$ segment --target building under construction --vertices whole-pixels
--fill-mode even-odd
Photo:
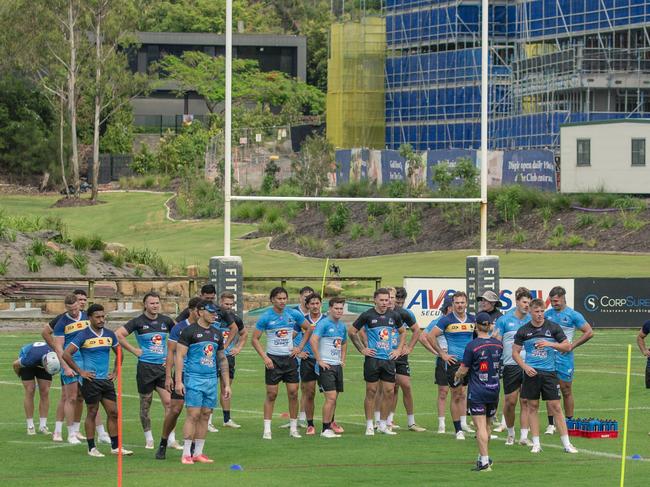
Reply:
[[[558,151],[560,127],[563,123],[650,116],[650,0],[490,0],[489,13],[489,117],[489,149],[547,148]],[[417,149],[478,148],[480,144],[481,1],[407,0],[384,0],[387,50],[385,76],[386,146],[393,149],[408,142]]]

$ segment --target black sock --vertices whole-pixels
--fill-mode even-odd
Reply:
[[[568,416],[567,415],[566,420],[572,420],[573,418],[573,416]]]
[[[333,414],[331,421],[331,423],[334,423],[335,421],[334,416]]]
[[[307,421],[307,425],[313,427],[314,427],[314,420],[312,419],[308,419]]]
[[[550,425],[554,425],[554,416],[548,416],[548,424]]]
[[[160,443],[160,447],[162,448],[166,448],[168,444],[168,440],[167,438],[163,438],[161,437]]]
[[[112,436],[110,437],[111,441],[111,448],[114,449],[118,448],[118,436]]]
[[[227,423],[231,418],[230,414],[230,410],[223,410],[223,418],[224,423]]]
[[[454,426],[455,430],[456,434],[457,433],[462,430],[461,425],[460,419],[459,421],[453,421]]]
[[[96,447],[94,438],[87,438],[88,448],[89,451]]]
[[[192,456],[194,456],[195,446],[194,440],[193,442],[192,440],[191,447],[190,451]]]
[[[328,429],[330,429],[331,425],[331,423],[327,423],[323,422],[322,431],[324,431]]]

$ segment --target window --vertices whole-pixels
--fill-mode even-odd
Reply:
[[[591,161],[590,160],[590,139],[577,139],[577,166],[589,166]]]
[[[631,156],[632,166],[645,166],[646,162],[646,157],[645,144],[646,140],[644,139],[632,139],[632,152]]]

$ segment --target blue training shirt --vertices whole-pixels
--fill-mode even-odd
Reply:
[[[448,346],[447,341],[443,333],[442,335],[438,336],[437,339],[439,347],[443,350],[446,351],[448,350]],[[432,329],[436,326],[439,321],[444,315],[443,315],[431,321],[424,330],[427,334],[431,332]]]
[[[556,359],[557,351],[550,347],[536,348],[535,344],[539,341],[545,340],[551,342],[561,343],[565,341],[566,337],[561,327],[555,323],[545,320],[541,327],[536,327],[530,322],[519,328],[515,335],[514,342],[517,345],[522,346],[526,352],[525,363],[538,371],[552,372],[556,370]]]
[[[515,335],[518,329],[530,321],[530,315],[526,314],[523,319],[519,319],[515,313],[517,308],[514,308],[496,320],[495,327],[495,332],[496,330],[501,338],[503,346],[503,352],[502,357],[504,365],[517,365],[512,356],[512,350]],[[521,355],[524,360],[525,358],[525,350],[522,349]]]
[[[43,356],[52,351],[52,350],[46,342],[34,342],[26,345],[21,348],[18,359],[21,367],[26,367],[41,366]]]
[[[477,338],[468,343],[464,352],[461,364],[469,369],[468,399],[472,402],[486,404],[498,402],[500,389],[500,361],[502,356],[503,346],[499,340],[490,337],[488,338]]]
[[[552,308],[545,311],[544,315],[546,319],[561,326],[563,331],[570,343],[572,343],[576,329],[583,330],[583,329],[587,323],[583,315],[579,312],[569,307],[565,307],[563,310],[559,312]]]
[[[353,327],[358,330],[363,328],[367,336],[367,347],[375,351],[374,358],[382,360],[390,360],[390,354],[392,350],[392,334],[398,330],[402,325],[400,317],[393,310],[388,310],[383,314],[378,313],[374,307],[362,313],[353,324]]]
[[[447,341],[448,349],[447,353],[458,360],[462,359],[466,346],[473,338],[475,319],[474,315],[467,312],[464,321],[454,313],[451,314],[441,317],[435,326],[442,330]]]
[[[213,326],[205,328],[196,323],[185,328],[181,333],[178,343],[188,347],[183,369],[184,380],[191,376],[212,377],[216,378],[217,362],[216,356],[218,350],[223,350],[223,338],[220,330]]]
[[[103,327],[100,334],[96,334],[90,326],[85,329],[76,335],[72,342],[79,350],[83,359],[83,364],[82,368],[87,371],[95,373],[95,379],[108,379],[110,367],[110,350],[120,345],[113,331]]]
[[[312,333],[318,324],[328,316],[321,313],[319,317],[315,319],[312,318],[310,314],[305,315],[305,319],[309,322]],[[298,346],[304,337],[304,333],[302,329],[298,326],[296,330],[297,333],[294,337],[294,346]],[[307,353],[309,358],[314,358],[314,356],[309,339],[304,346],[303,351]]]
[[[302,325],[306,319],[303,314],[295,309],[291,308],[285,308],[280,315],[272,308],[265,312],[256,323],[256,329],[266,333],[266,353],[271,355],[280,356],[290,356],[293,346],[293,336],[296,325]]]
[[[174,327],[174,322],[170,317],[160,314],[152,319],[143,314],[127,322],[124,327],[129,334],[135,332],[138,345],[143,353],[137,360],[141,362],[161,365],[165,363],[167,352],[167,342],[170,330]]]
[[[326,317],[318,321],[312,335],[319,337],[318,346],[319,355],[322,361],[331,365],[340,365],[342,358],[342,346],[347,340],[347,326],[341,321],[334,321],[331,317]]]

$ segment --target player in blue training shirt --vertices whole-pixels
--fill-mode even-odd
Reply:
[[[527,400],[526,407],[532,438],[533,446],[530,453],[541,453],[541,447],[539,437],[539,420],[538,415],[540,395],[546,403],[547,411],[554,416],[565,452],[570,453],[577,453],[575,447],[570,443],[567,427],[560,403],[560,388],[555,369],[556,353],[569,351],[571,346],[560,326],[544,318],[545,303],[540,299],[533,299],[530,305],[530,311],[531,321],[518,329],[515,335],[512,355],[515,361],[524,370],[524,376],[521,388],[521,397]],[[521,355],[521,349],[525,349],[525,361]]]
[[[339,437],[343,430],[336,431],[333,427],[333,422],[338,394],[344,391],[343,368],[345,364],[347,349],[347,326],[341,321],[344,311],[345,299],[341,297],[330,298],[327,317],[318,321],[310,339],[311,347],[317,364],[316,369],[320,390],[324,393],[325,400],[322,413],[323,421],[321,436],[325,438],[332,438]]]
[[[187,414],[183,431],[184,439],[184,448],[181,462],[185,464],[204,463],[213,463],[213,460],[203,453],[209,417],[217,403],[218,383],[216,372],[218,368],[225,383],[224,392],[226,396],[230,396],[230,383],[228,365],[223,346],[223,338],[220,330],[212,325],[219,311],[217,306],[210,301],[202,300],[197,304],[198,321],[185,328],[181,333],[176,347],[175,366],[175,390],[178,395],[184,396]],[[194,454],[190,453],[193,441],[195,445]]]
[[[98,304],[92,304],[88,309],[89,326],[77,334],[64,351],[63,357],[66,362],[83,380],[80,389],[87,406],[87,414],[85,422],[85,429],[87,434],[88,454],[94,457],[105,457],[96,447],[94,438],[95,426],[95,421],[100,401],[107,415],[107,422],[111,443],[111,454],[119,454],[119,446],[117,416],[117,406],[115,388],[113,382],[116,376],[117,362],[117,354],[116,350],[119,345],[117,338],[113,331],[105,328],[105,321],[106,317],[104,307]],[[110,355],[111,349],[116,355],[113,371],[110,371]],[[81,365],[76,361],[75,356],[78,351],[81,355]],[[133,452],[122,448],[122,455],[132,455]]]
[[[436,325],[428,335],[431,344],[446,365],[447,382],[452,391],[452,398],[450,408],[456,434],[456,439],[465,440],[464,432],[474,432],[466,423],[466,392],[467,378],[461,383],[456,383],[454,378],[465,350],[466,345],[473,339],[475,318],[472,314],[467,313],[467,293],[459,291],[452,295],[452,313],[441,318]],[[443,334],[447,342],[448,350],[444,352],[436,339]]]
[[[68,442],[72,444],[81,444],[81,440],[86,438],[79,432],[81,415],[83,410],[83,399],[79,391],[79,377],[63,360],[62,356],[63,352],[72,341],[76,335],[85,329],[88,325],[86,314],[80,310],[80,304],[76,295],[70,294],[65,297],[64,302],[67,312],[57,322],[53,330],[54,342],[54,350],[59,357],[62,366],[61,373],[62,394],[61,399],[64,403],[64,414],[68,429]],[[58,423],[53,436],[53,441],[62,441]],[[78,352],[74,359],[81,363],[81,356]]]
[[[646,346],[645,339],[650,333],[650,319],[643,324],[643,325],[637,336],[637,344],[643,356],[647,358],[645,373],[645,384],[647,389],[650,389],[650,349]]]
[[[292,308],[301,312],[306,319],[309,314],[309,309],[306,303],[306,298],[316,292],[311,286],[304,286],[299,291],[299,303]],[[304,401],[302,396],[299,403],[298,426],[302,428],[307,428],[307,416],[304,407]],[[304,335],[301,328],[295,330],[297,334],[294,337],[294,346],[298,346],[301,342]],[[299,377],[300,381],[302,381],[302,377],[300,376],[301,366],[300,368],[301,360],[301,356],[296,357],[298,361]],[[280,426],[280,428],[289,428],[291,423],[287,423]],[[306,346],[310,345],[308,341]]]
[[[198,320],[198,315],[197,306],[203,298],[195,297],[189,300],[187,318],[174,325],[169,334],[168,341],[168,350],[165,365],[165,388],[170,394],[170,408],[166,413],[164,418],[160,443],[155,458],[159,460],[166,460],[166,450],[169,445],[178,450],[184,448],[175,440],[175,427],[184,405],[184,396],[177,394],[175,390],[175,383],[174,368],[176,347],[182,331],[190,325],[194,323]]]
[[[174,325],[173,319],[159,313],[161,307],[160,296],[155,292],[150,292],[145,294],[143,301],[144,312],[116,330],[116,334],[123,348],[138,358],[136,377],[137,386],[140,399],[140,419],[145,438],[145,449],[154,449],[154,441],[151,429],[150,409],[152,403],[154,390],[158,393],[166,416],[170,407],[170,394],[165,388],[165,362],[167,355],[167,347],[168,335]],[[137,348],[130,344],[127,337],[135,331],[138,344]]]
[[[279,382],[285,382],[288,396],[290,423],[290,436],[294,438],[301,438],[297,428],[299,371],[296,358],[303,350],[311,335],[311,326],[302,313],[292,308],[287,309],[288,294],[285,288],[277,287],[270,291],[270,300],[273,306],[262,315],[256,324],[252,339],[252,346],[264,361],[265,369],[266,396],[264,404],[264,424],[263,439],[272,439],[271,426],[271,421],[274,405],[277,395]],[[305,333],[301,342],[295,347],[293,342],[296,326],[300,327]],[[260,339],[263,333],[266,335],[266,349],[262,346]]]
[[[466,346],[461,364],[455,375],[455,382],[460,383],[469,371],[468,406],[476,428],[476,435],[479,452],[479,458],[474,471],[491,471],[491,462],[489,457],[488,448],[490,437],[490,420],[495,416],[498,405],[500,389],[500,364],[503,348],[503,344],[498,340],[488,336],[493,323],[490,314],[486,312],[479,312],[476,317],[476,329],[477,337]]]
[[[530,321],[529,308],[532,296],[529,290],[522,286],[515,291],[515,299],[516,307],[497,319],[493,335],[503,343],[503,367],[502,371],[503,381],[504,403],[503,409],[507,431],[506,446],[514,446],[515,438],[515,411],[518,400],[520,404],[520,421],[521,427],[519,444],[527,446],[533,446],[528,438],[529,422],[526,413],[526,399],[520,397],[520,391],[523,380],[523,371],[512,356],[512,350],[514,343],[514,338],[517,330]]]
[[[569,353],[556,353],[556,372],[559,380],[564,406],[565,419],[572,419],[574,414],[574,398],[572,392],[572,384],[574,373],[574,357],[573,350],[585,343],[593,337],[593,330],[582,314],[567,306],[566,301],[566,290],[560,286],[555,286],[549,293],[552,308],[545,312],[545,318],[561,326],[571,346]],[[544,434],[553,434],[555,430],[553,416],[548,415],[549,424]],[[581,331],[581,336],[574,341],[575,329]]]
[[[431,344],[428,337],[432,330],[443,316],[447,315],[452,312],[453,302],[451,296],[446,296],[439,310],[440,314],[437,318],[433,319],[420,335],[419,340],[422,345],[430,352],[436,356],[436,363],[434,375],[434,382],[437,386],[437,403],[438,425],[437,433],[442,434],[446,431],[445,419],[446,415],[446,401],[449,389],[446,373],[446,365]],[[443,333],[437,337],[439,347],[446,352],[448,349],[446,340]]]
[[[28,435],[35,435],[36,431],[33,418],[34,412],[34,399],[37,386],[39,390],[39,432],[49,436],[50,432],[47,426],[47,421],[49,409],[49,393],[53,375],[60,370],[60,362],[56,353],[44,342],[35,342],[26,345],[21,348],[18,359],[13,362],[13,368],[16,375],[20,377],[25,391],[24,406],[26,418]]]
[[[357,349],[364,357],[364,379],[366,383],[366,392],[364,404],[366,419],[366,436],[374,435],[373,417],[375,397],[380,387],[383,395],[378,432],[389,435],[397,434],[388,428],[386,421],[391,408],[394,391],[395,377],[395,361],[401,354],[404,347],[405,337],[405,331],[398,314],[394,311],[388,309],[390,302],[390,292],[385,287],[375,290],[374,297],[375,307],[364,312],[358,317],[348,331],[351,340]],[[392,335],[397,329],[399,334],[399,341],[397,347],[393,347],[391,343]],[[367,344],[364,344],[359,332],[362,328],[367,338]]]

